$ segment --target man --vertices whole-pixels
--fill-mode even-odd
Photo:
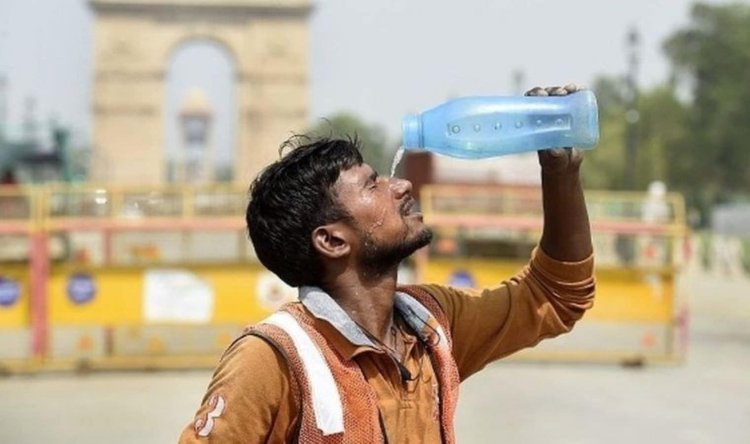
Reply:
[[[247,213],[249,233],[260,261],[288,284],[299,288],[300,301],[289,305],[259,324],[251,327],[227,349],[216,370],[195,420],[184,430],[180,442],[251,443],[269,442],[336,443],[453,443],[453,418],[459,383],[493,361],[552,336],[567,332],[592,304],[594,292],[592,247],[587,213],[579,175],[582,153],[571,148],[540,151],[545,229],[527,268],[493,289],[467,290],[434,285],[420,285],[397,288],[398,263],[429,243],[432,235],[417,211],[408,180],[381,177],[363,162],[354,140],[321,140],[305,142],[268,168],[253,182]],[[563,88],[534,88],[528,95],[564,95],[579,90],[574,85]]]

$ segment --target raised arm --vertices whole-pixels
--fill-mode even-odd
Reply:
[[[590,228],[579,172],[583,156],[582,151],[572,148],[561,148],[538,152],[542,169],[544,227],[540,243],[530,262],[520,273],[501,283],[498,287],[483,289],[459,289],[435,285],[425,287],[436,299],[448,317],[453,337],[453,350],[462,380],[481,369],[488,363],[535,344],[544,339],[568,332],[592,305],[595,292],[595,281],[593,273],[593,252]],[[563,88],[533,89],[526,95],[564,95],[579,90],[574,85]]]
[[[583,157],[581,150],[574,148],[558,148],[554,149],[539,151],[539,159],[542,169],[542,182],[544,221],[544,226],[540,245],[544,252],[552,258],[562,261],[580,261],[592,255],[592,248],[590,226],[579,172]],[[569,85],[565,87],[535,88],[527,92],[528,96],[561,96],[574,93],[581,89],[575,85]]]

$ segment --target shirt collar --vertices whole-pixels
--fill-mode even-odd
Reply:
[[[376,348],[375,344],[371,341],[363,331],[333,299],[333,298],[320,288],[306,286],[299,289],[299,299],[304,306],[309,311],[317,318],[326,321],[342,334],[349,342],[356,346],[367,346]]]
[[[355,346],[354,350],[350,347],[341,347],[340,351],[349,358],[361,351],[360,347],[378,348],[364,332],[338,304],[330,295],[320,288],[311,286],[304,286],[299,289],[299,300],[304,306],[315,318],[325,321],[341,334],[350,345]],[[434,319],[426,308],[407,295],[401,292],[396,292],[394,309],[400,313],[408,325],[419,335],[421,340],[431,344],[433,328]]]

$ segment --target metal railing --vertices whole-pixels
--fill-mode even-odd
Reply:
[[[445,185],[428,185],[421,189],[422,211],[428,224],[474,227],[484,226],[488,227],[530,229],[541,228],[542,216],[542,196],[539,189],[525,188],[511,188],[495,186]],[[586,191],[586,200],[593,231],[626,234],[666,234],[683,235],[686,230],[685,201],[679,193],[669,193],[660,197],[651,196],[646,192]]]

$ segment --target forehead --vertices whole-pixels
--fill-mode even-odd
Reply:
[[[355,185],[362,186],[370,179],[374,172],[373,168],[364,162],[362,165],[356,165],[345,170],[342,170],[335,184],[335,188],[346,188]]]

